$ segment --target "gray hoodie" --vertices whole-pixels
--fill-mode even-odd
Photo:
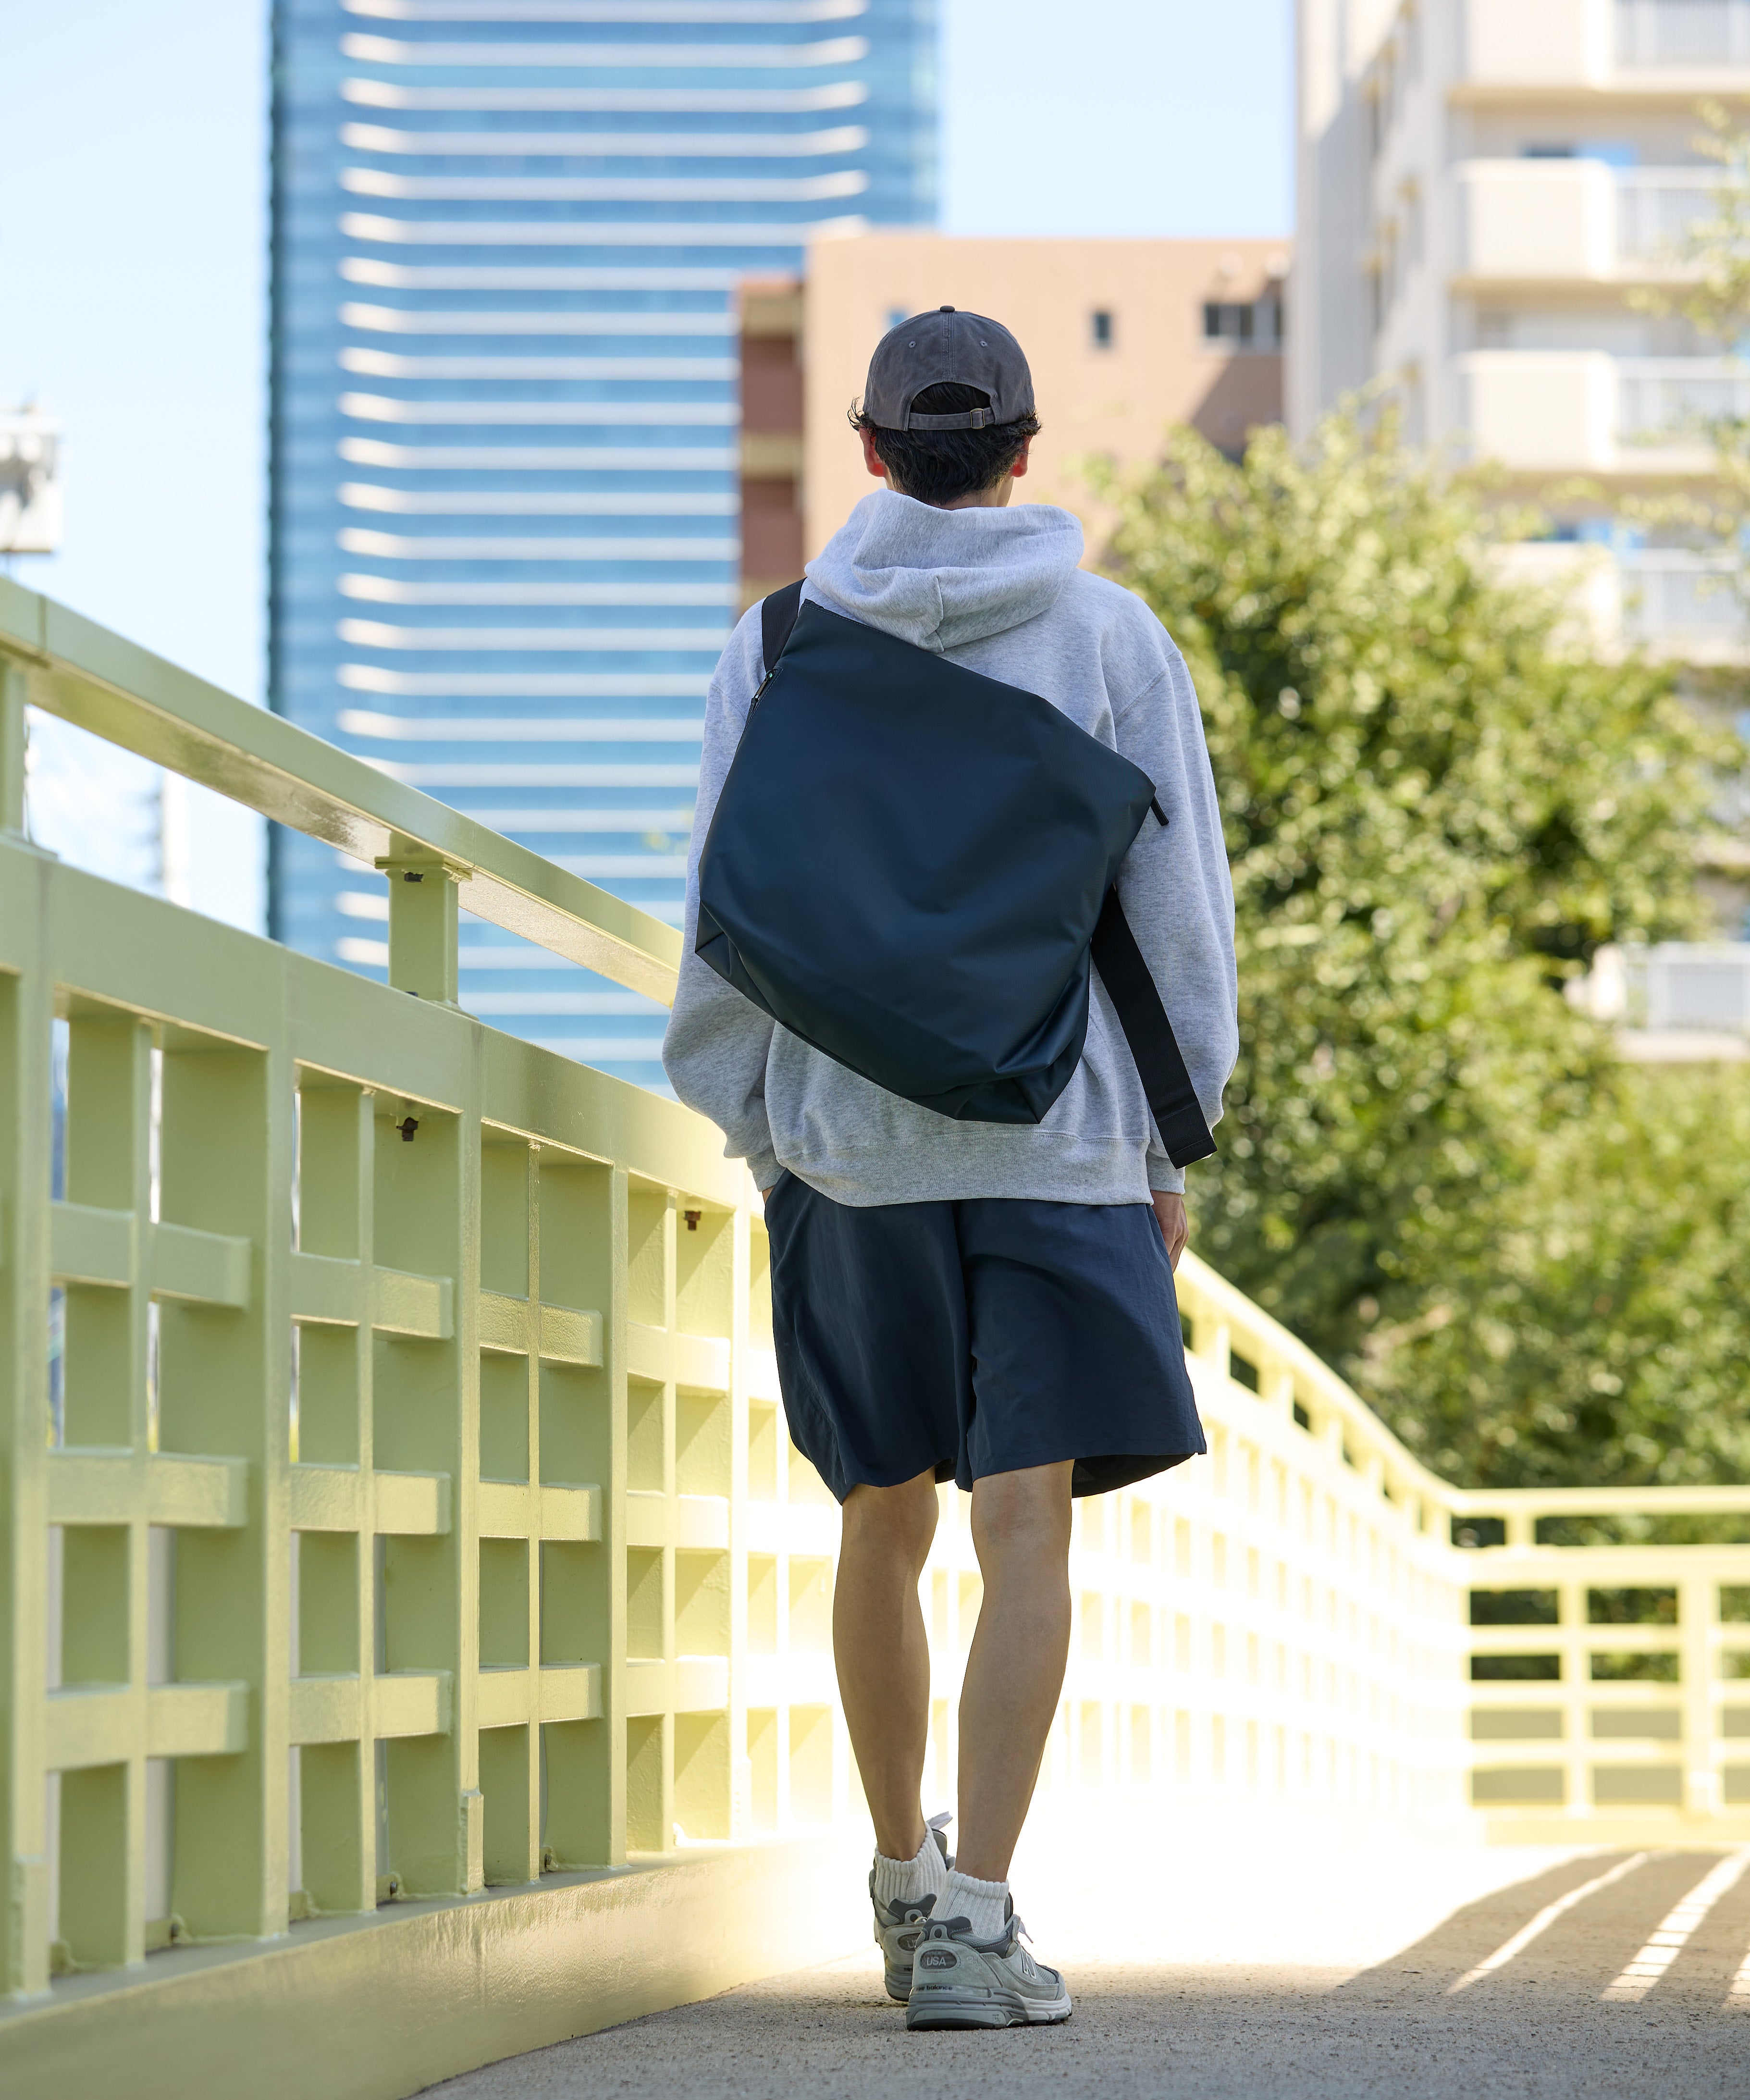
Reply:
[[[1170,823],[1164,832],[1149,819],[1120,870],[1119,898],[1163,997],[1206,1116],[1214,1123],[1237,1048],[1232,889],[1197,700],[1179,651],[1142,601],[1113,583],[1080,571],[1082,532],[1073,515],[1045,505],[944,511],[884,489],[866,496],[806,573],[805,598],[994,678],[1043,696],[1148,774]],[[787,1169],[833,1200],[852,1206],[988,1197],[1107,1204],[1139,1202],[1184,1184],[1161,1149],[1131,1054],[1098,975],[1094,977],[1085,1056],[1043,1123],[1024,1127],[958,1122],[894,1096],[806,1045],[736,992],[694,954],[699,854],[764,668],[757,607],[733,633],[711,685],[689,868],[683,964],[663,1058],[677,1096],[725,1130],[728,1157],[745,1157],[762,1189]]]

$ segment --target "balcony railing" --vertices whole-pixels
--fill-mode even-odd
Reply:
[[[1628,444],[1655,442],[1693,446],[1705,443],[1709,425],[1741,421],[1750,415],[1750,369],[1738,360],[1682,359],[1623,359],[1616,360],[1618,379],[1617,436]]]
[[[1750,0],[1615,0],[1616,57],[1625,67],[1695,68],[1717,65],[1750,66]]]
[[[1598,282],[1668,274],[1682,267],[1680,243],[1689,227],[1713,214],[1719,175],[1708,167],[1685,166],[1614,170],[1599,160],[1575,157],[1468,161],[1458,170],[1462,215],[1460,275],[1474,282]]]
[[[1461,86],[1469,97],[1533,89],[1695,95],[1717,83],[1721,73],[1750,69],[1750,0],[1464,0]]]
[[[289,2095],[327,2084],[407,2093],[473,2064],[863,1943],[857,1793],[829,1656],[835,1512],[785,1436],[773,1363],[762,1216],[717,1132],[680,1107],[490,1029],[454,1004],[457,902],[660,998],[674,982],[676,933],[412,791],[8,583],[0,586],[0,1698],[1,2061],[22,2091],[146,2085]],[[1431,1476],[1327,1366],[1191,1255],[1178,1281],[1210,1458],[1077,1510],[1073,1652],[1045,1783],[1113,1822],[1228,1811],[1294,1827],[1640,1842],[1750,1838],[1750,1489],[1468,1494]],[[382,867],[390,879],[390,985],[381,986],[61,865],[20,836],[26,703],[63,716]],[[950,1489],[925,1584],[932,1632],[932,1793],[949,1788],[958,1683],[981,1590],[963,1499]],[[1739,1529],[1709,1546],[1670,1542],[1695,1517]],[[1621,1623],[1629,1590],[1660,1593],[1652,1619]],[[1538,1591],[1522,1628],[1496,1594]]]
[[[1618,172],[1614,181],[1616,254],[1623,262],[1656,264],[1670,261],[1687,231],[1699,222],[1709,218],[1717,210],[1717,177],[1690,168],[1649,168]]]
[[[1692,944],[1671,942],[1642,950],[1624,951],[1629,1022],[1639,1028],[1750,1034],[1750,943]]]
[[[1643,474],[1700,475],[1708,470],[1714,439],[1711,426],[1750,418],[1750,367],[1738,360],[1714,358],[1617,358],[1601,351],[1490,349],[1466,353],[1456,361],[1465,389],[1462,421],[1479,454],[1518,468]]]
[[[1633,640],[1674,646],[1687,642],[1741,642],[1748,635],[1745,607],[1733,572],[1717,558],[1682,550],[1648,549],[1623,556],[1620,570],[1624,633]]]

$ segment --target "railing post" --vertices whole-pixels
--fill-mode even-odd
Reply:
[[[22,666],[9,660],[0,660],[0,835],[15,840],[24,836],[25,826],[27,676]]]
[[[434,854],[411,847],[377,858],[375,865],[388,876],[390,893],[389,982],[391,986],[435,1004],[455,1006],[458,998],[458,885],[466,871]]]
[[[1572,1820],[1589,1818],[1595,1811],[1590,1793],[1591,1757],[1589,1727],[1590,1681],[1587,1582],[1583,1573],[1579,1578],[1558,1582],[1558,1647],[1562,1659],[1562,1704],[1564,1714],[1565,1815]]]
[[[61,1621],[51,1612],[47,1428],[51,1414],[44,1315],[50,1301],[48,1226],[52,967],[45,967],[46,915],[26,901],[41,897],[40,880],[31,877],[8,891],[13,929],[32,928],[12,951],[23,967],[0,978],[0,1226],[5,1242],[0,1270],[0,1995],[39,1996],[50,1987],[51,1842],[45,1779],[45,1692],[62,1669]],[[17,825],[22,802],[24,677],[0,661],[0,707],[5,708],[6,740],[0,751],[8,792],[0,830]]]
[[[1722,1806],[1717,1747],[1720,1723],[1716,1700],[1717,1595],[1716,1580],[1709,1574],[1687,1577],[1678,1582],[1683,1760],[1685,1767],[1684,1806],[1693,1817],[1717,1817]]]

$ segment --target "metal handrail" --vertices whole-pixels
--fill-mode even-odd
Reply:
[[[443,865],[456,882],[459,907],[667,1005],[672,1005],[682,946],[679,930],[280,717],[245,702],[42,595],[0,578],[0,657],[9,712],[32,705],[371,865],[422,857]],[[15,823],[15,815],[0,811],[0,824]]]
[[[1243,1356],[1258,1377],[1257,1395],[1263,1406],[1285,1412],[1298,1405],[1311,1434],[1338,1447],[1353,1469],[1374,1476],[1379,1491],[1402,1506],[1420,1505],[1425,1518],[1438,1515],[1453,1519],[1495,1516],[1528,1526],[1542,1515],[1638,1514],[1665,1515],[1750,1514],[1750,1485],[1651,1485],[1637,1487],[1466,1489],[1451,1485],[1416,1458],[1344,1379],[1270,1315],[1192,1254],[1186,1254],[1178,1280],[1180,1299],[1197,1315],[1196,1354],[1214,1357],[1224,1371],[1236,1356]]]

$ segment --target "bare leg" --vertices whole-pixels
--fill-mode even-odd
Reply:
[[[1004,1882],[1029,1804],[1062,1688],[1071,1627],[1067,1560],[1070,1534],[1072,1464],[1065,1462],[981,1477],[974,1485],[972,1510],[973,1538],[984,1579],[984,1597],[965,1674],[959,1714],[959,1871],[978,1880]]]
[[[930,1669],[927,1632],[918,1595],[919,1581],[933,1536],[938,1510],[935,1477],[926,1472],[895,1488],[857,1486],[842,1507],[842,1547],[833,1604],[834,1648],[839,1686],[853,1749],[873,1820],[877,1850],[890,1860],[915,1858],[925,1838],[921,1793],[929,1708]]]

